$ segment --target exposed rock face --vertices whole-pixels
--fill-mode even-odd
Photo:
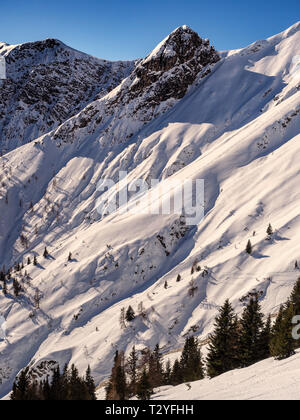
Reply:
[[[74,50],[55,39],[50,39],[43,41],[13,46],[5,44],[0,44],[0,54],[6,57],[7,80],[0,81],[1,94],[0,99],[0,152],[5,153],[46,133],[57,127],[69,118],[76,114],[92,101],[105,95],[118,85],[121,81],[131,73],[134,67],[134,62],[110,62],[92,57]]]
[[[181,27],[176,30],[164,41],[144,60],[139,64],[135,70],[137,81],[131,88],[132,92],[141,92],[161,79],[156,91],[156,100],[163,101],[171,97],[178,99],[182,98],[185,94],[189,85],[194,82],[198,73],[206,66],[217,62],[221,59],[212,46],[211,48],[208,40],[202,40],[197,33],[187,27]],[[160,77],[169,71],[168,78],[162,78]]]
[[[210,67],[219,61],[220,57],[212,46],[211,48],[208,40],[202,40],[199,35],[187,27],[180,27],[154,49],[150,55],[138,63],[130,76],[110,94],[98,101],[91,104],[81,112],[78,118],[67,121],[55,132],[54,139],[60,139],[64,142],[70,142],[86,135],[95,134],[102,143],[122,143],[138,132],[141,127],[159,115],[167,111],[174,103],[185,95],[188,89],[195,81],[201,71],[206,68],[205,74],[210,72]],[[86,132],[77,132],[84,128]]]

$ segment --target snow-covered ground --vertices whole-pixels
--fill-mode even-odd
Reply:
[[[294,57],[299,55],[300,22],[283,33],[240,50],[222,53],[221,60],[201,69],[193,67],[191,53],[200,56],[207,47],[192,45],[185,66],[176,57],[176,31],[137,66],[133,73],[107,95],[95,101],[56,129],[0,157],[0,264],[7,267],[38,254],[38,266],[26,265],[25,294],[19,298],[0,296],[0,311],[7,321],[7,340],[0,342],[0,373],[2,380],[0,395],[8,393],[17,372],[30,362],[36,364],[44,360],[76,363],[83,373],[89,363],[98,384],[109,376],[115,349],[129,351],[134,344],[140,349],[159,343],[165,353],[181,348],[188,333],[193,332],[204,341],[211,331],[215,315],[226,298],[230,298],[239,314],[243,310],[239,299],[254,288],[263,292],[262,305],[265,314],[277,312],[279,305],[285,301],[300,273],[295,268],[295,261],[300,259],[300,201],[298,160],[300,143],[300,74],[295,73]],[[186,179],[205,179],[205,219],[198,226],[186,227],[177,215],[150,215],[131,211],[125,214],[119,211],[101,219],[95,208],[98,199],[97,184],[102,178],[117,180],[120,169],[128,172],[128,180],[122,181],[122,186],[136,179],[181,182]],[[121,308],[131,305],[137,313],[142,304],[146,317],[139,316],[124,330],[119,323]],[[166,95],[178,83],[187,83],[185,97]],[[42,295],[40,310],[35,309],[33,299],[37,289]],[[196,39],[186,27],[179,29],[182,39]],[[265,239],[269,222],[276,232],[271,242]],[[158,54],[165,54],[159,62],[166,62],[168,70],[156,67]],[[250,238],[255,251],[251,257],[244,252]],[[147,196],[140,196],[139,209],[147,207]],[[41,257],[46,245],[51,256],[47,259]],[[195,260],[202,270],[190,273]],[[190,297],[191,280],[197,291]],[[111,195],[105,192],[102,196],[103,201]],[[195,80],[189,78],[200,70]],[[182,281],[175,281],[180,273]],[[72,251],[72,262],[67,260]]]
[[[152,398],[154,400],[299,400],[300,396],[300,353],[298,352],[294,357],[281,361],[277,361],[270,359],[261,362],[248,368],[232,371],[211,380],[207,379],[189,384],[185,384],[175,387],[163,387],[156,391]]]

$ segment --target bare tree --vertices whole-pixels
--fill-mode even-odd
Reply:
[[[120,323],[121,329],[126,329],[126,324],[125,319],[126,317],[125,312],[125,308],[122,308],[121,310],[120,319]]]
[[[34,297],[35,308],[38,309],[40,309],[40,303],[42,298],[42,294],[38,288],[37,287]]]

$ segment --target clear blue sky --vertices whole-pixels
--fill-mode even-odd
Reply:
[[[110,59],[131,59],[145,56],[159,42],[175,28],[185,24],[191,27],[204,37],[209,37],[218,50],[243,47],[257,40],[276,34],[300,20],[300,0],[229,0],[225,1],[217,0],[102,0],[2,0],[0,6],[0,40],[10,43],[18,43],[54,37],[73,47],[99,57]]]

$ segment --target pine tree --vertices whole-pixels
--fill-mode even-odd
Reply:
[[[300,315],[300,279],[299,277],[294,287],[289,300],[293,307],[293,312],[294,316]],[[300,346],[300,339],[298,340],[294,340],[294,348],[299,348]]]
[[[294,349],[295,343],[292,334],[292,330],[293,326],[292,321],[294,314],[293,307],[292,303],[288,303],[282,312],[281,317],[277,322],[275,333],[271,341],[270,350],[271,348],[271,355],[277,360],[281,360],[289,357],[295,354]]]
[[[138,373],[138,354],[137,354],[135,346],[134,346],[127,360],[126,370],[127,370],[130,379],[130,383],[129,388],[131,396],[137,395],[136,394],[137,389]]]
[[[126,400],[127,388],[126,377],[124,367],[121,363],[120,365],[118,365],[116,373],[116,391],[119,398],[119,400],[123,401]]]
[[[43,256],[44,258],[48,258],[49,254],[47,249],[46,246],[44,252]]]
[[[220,310],[215,322],[215,328],[213,333],[210,337],[210,343],[208,348],[207,365],[207,373],[210,378],[220,375],[237,367],[237,362],[236,345],[238,338],[238,329],[237,320],[229,300],[228,299]]]
[[[15,279],[14,278],[13,283],[14,294],[16,298],[18,297],[22,290],[22,288],[18,281]]]
[[[106,400],[116,400],[117,398],[115,389],[115,385],[116,371],[119,360],[119,353],[120,352],[116,351],[114,359],[114,365],[113,365],[111,374],[110,379],[106,387]]]
[[[150,400],[153,389],[152,391],[151,386],[149,380],[149,376],[146,370],[147,369],[144,369],[137,387],[137,395],[139,399],[139,400],[143,400],[145,401]]]
[[[127,322],[132,322],[135,318],[135,313],[132,307],[130,305],[126,313],[126,317],[125,318]]]
[[[65,364],[62,374],[60,376],[59,383],[58,381],[60,395],[60,399],[63,400],[68,400],[69,398],[70,378],[70,373],[68,364]]]
[[[49,376],[47,376],[46,380],[44,380],[41,386],[42,386],[42,388],[40,392],[43,396],[44,397],[43,399],[47,401],[49,401],[51,396],[51,388],[49,382]]]
[[[183,378],[183,382],[195,381],[200,380],[204,378],[204,368],[202,360],[202,357],[199,346],[198,339],[194,337],[186,338],[184,349],[181,356],[180,365]]]
[[[171,385],[175,386],[180,384],[183,383],[183,374],[182,370],[181,365],[178,359],[176,359],[173,366],[171,377]]]
[[[284,311],[284,307],[285,306],[281,305],[275,322],[272,328],[272,337],[279,333],[281,325],[283,319]]]
[[[91,374],[91,369],[89,365],[86,372],[85,382],[90,398],[90,400],[95,401],[96,399],[96,388],[94,380]]]
[[[270,347],[272,336],[272,325],[271,316],[270,314],[265,324],[260,336],[259,341],[259,360],[263,360],[271,357]]]
[[[91,400],[90,399],[88,389],[85,382],[82,378],[79,377],[78,369],[73,365],[72,364],[71,369],[69,383],[69,387],[68,400],[75,401]]]
[[[246,251],[250,256],[253,252],[253,249],[251,241],[249,240],[247,244]]]
[[[159,345],[157,344],[154,351],[150,353],[149,362],[149,372],[151,372],[150,380],[151,388],[155,388],[162,385],[164,381],[164,375],[162,361],[162,354],[161,354]]]
[[[300,315],[300,278],[299,278],[296,283],[291,294],[290,301],[291,304],[293,305],[294,315]]]
[[[61,394],[62,388],[62,379],[59,366],[54,369],[52,379],[50,388],[49,399],[54,401],[58,401],[62,399],[62,392]]]
[[[166,365],[164,373],[164,385],[171,385],[171,380],[172,372],[171,363],[169,359],[166,363]]]
[[[252,296],[248,304],[243,313],[242,318],[240,322],[241,326],[240,340],[239,343],[240,359],[240,363],[241,367],[246,367],[251,365],[259,361],[259,355],[260,339],[263,327],[263,315],[261,312],[260,305],[258,300],[258,296]]]
[[[274,233],[273,229],[271,224],[269,224],[267,231],[268,236],[270,236],[271,237]]]
[[[36,266],[38,265],[38,261],[36,256],[34,256],[34,258],[33,265]]]
[[[18,378],[15,381],[13,387],[12,393],[10,398],[14,401],[19,400],[20,400],[24,401],[29,400],[29,395],[30,381],[28,376],[29,368],[25,368],[20,374]]]
[[[110,379],[108,386],[106,388],[106,400],[125,400],[127,396],[128,392],[126,380],[125,369],[124,364],[124,353],[117,351],[115,355],[114,362]]]

